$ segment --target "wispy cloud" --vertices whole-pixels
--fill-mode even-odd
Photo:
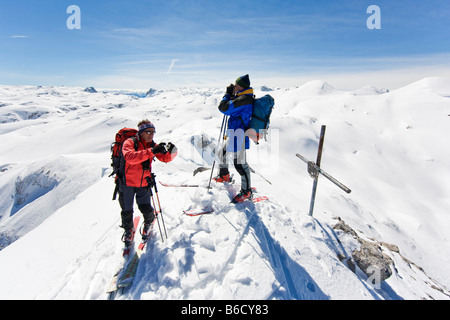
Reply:
[[[9,38],[28,38],[28,36],[24,35],[11,35],[13,36],[9,36]]]
[[[168,74],[171,73],[172,69],[173,69],[176,62],[180,60],[178,59],[173,59],[171,63],[167,72]]]

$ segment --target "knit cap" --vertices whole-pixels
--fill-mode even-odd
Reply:
[[[236,79],[236,84],[244,88],[246,88],[250,87],[250,82],[249,75],[247,74],[245,75],[240,77]]]

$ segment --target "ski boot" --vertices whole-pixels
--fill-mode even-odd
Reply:
[[[130,229],[125,231],[122,236],[122,242],[124,242],[125,248],[124,246],[123,255],[124,257],[128,255],[129,255],[131,249],[134,242],[135,228],[134,230],[134,227]]]
[[[145,243],[146,243],[150,235],[153,225],[154,220],[150,223],[144,223],[141,228],[140,233],[142,237],[142,242]]]
[[[213,178],[214,180],[215,181],[219,183],[230,182],[230,174],[226,174],[228,175],[222,175],[224,176],[218,175],[218,176]]]
[[[155,218],[155,213],[153,208],[149,205],[145,205],[140,207],[141,212],[142,211],[144,218],[144,222],[141,227],[140,229],[140,233],[142,237],[142,243],[146,243],[150,234]]]
[[[248,189],[250,190],[241,190],[239,194],[235,196],[231,202],[234,203],[238,203],[242,202],[246,200],[250,200],[253,198],[253,194],[252,189]]]
[[[231,182],[231,178],[228,169],[224,168],[226,169],[221,169],[219,170],[219,174],[218,176],[213,178],[213,180],[219,183],[230,182]]]

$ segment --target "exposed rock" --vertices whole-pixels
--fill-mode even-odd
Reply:
[[[359,238],[356,232],[342,220],[338,216],[338,223],[332,227],[334,228],[332,229],[339,230],[340,230],[346,233],[350,234],[356,238]]]
[[[359,249],[352,252],[352,257],[357,266],[364,272],[364,274],[374,282],[376,281],[380,282],[385,280],[393,274],[390,266],[394,264],[393,260],[388,256],[382,252],[381,244],[374,240],[374,242],[370,242],[361,238],[352,228],[339,218],[337,218],[338,222],[333,227],[333,229],[342,231],[347,234],[349,234],[355,238],[361,245]],[[387,249],[397,252],[399,252],[398,246],[382,243]],[[356,270],[355,266],[351,259],[347,259],[347,265],[354,273]]]
[[[400,251],[398,247],[398,246],[384,242],[380,242],[380,244],[384,247],[385,247],[391,251],[393,252],[400,253]]]
[[[367,277],[371,278],[373,282],[377,281],[381,282],[389,278],[392,274],[390,266],[394,263],[392,259],[388,256],[382,252],[381,247],[376,243],[372,243],[360,238],[358,240],[361,244],[360,250],[355,250],[351,253],[354,260],[360,269],[365,273]]]

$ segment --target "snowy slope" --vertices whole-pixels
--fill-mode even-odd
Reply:
[[[228,205],[230,194],[238,191],[239,184],[228,186],[217,185],[209,192],[204,188],[169,188],[158,186],[169,239],[163,243],[157,230],[139,264],[136,280],[125,299],[449,299],[450,280],[446,267],[450,259],[450,242],[448,238],[450,198],[450,172],[446,161],[450,156],[446,141],[450,111],[450,80],[438,78],[428,78],[389,92],[368,86],[352,92],[338,91],[323,80],[312,81],[296,88],[256,90],[256,95],[271,94],[276,102],[268,141],[249,151],[249,163],[257,173],[252,178],[259,194],[268,196],[270,201]],[[207,185],[211,171],[191,175],[198,166],[208,166],[191,143],[192,136],[206,133],[216,141],[222,118],[216,107],[223,94],[223,89],[152,90],[149,95],[97,89],[98,93],[84,92],[82,88],[53,87],[0,86],[0,134],[3,151],[0,155],[0,279],[0,299],[106,299],[105,290],[121,258],[119,203],[111,201],[113,182],[108,176],[110,163],[109,146],[117,130],[125,126],[134,127],[141,118],[148,118],[155,123],[157,130],[155,140],[175,143],[180,151],[178,156],[170,165],[154,161],[153,168],[158,180],[174,183],[196,183]],[[359,244],[354,237],[332,228],[339,216],[365,240],[397,244],[400,253],[381,247],[394,262],[393,275],[379,286],[372,284],[358,267],[355,274],[338,255],[349,258]],[[320,178],[313,219],[308,214],[312,183],[305,166],[294,154],[299,153],[311,160],[315,160],[320,130],[322,124],[327,126],[322,163],[324,169],[353,190],[347,195],[324,178]],[[215,209],[214,214],[198,217],[186,217],[181,210],[207,205]]]

